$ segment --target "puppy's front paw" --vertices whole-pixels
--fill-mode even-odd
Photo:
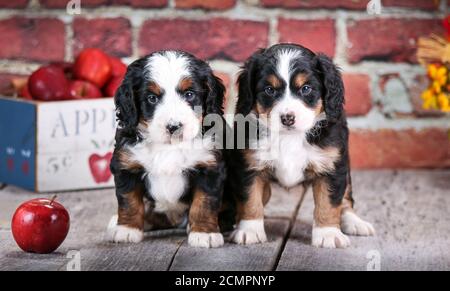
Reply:
[[[188,240],[188,244],[193,247],[211,248],[215,248],[220,247],[224,245],[224,241],[223,237],[221,233],[211,233],[195,232],[193,231],[189,233]]]
[[[124,225],[117,225],[117,216],[113,216],[108,226],[107,231],[107,240],[111,242],[118,243],[138,243],[142,241],[144,237],[143,231],[138,229],[129,227]]]
[[[350,211],[346,211],[342,214],[341,223],[341,227],[343,232],[349,235],[360,236],[371,236],[375,234],[375,230],[373,226],[369,223],[363,220],[357,216],[354,212]]]
[[[348,237],[341,232],[341,230],[335,227],[313,227],[312,234],[312,244],[314,247],[329,248],[346,248],[350,245],[350,241]]]
[[[264,227],[264,223],[263,218],[259,220],[241,220],[238,225],[235,231],[231,235],[231,240],[235,243],[245,245],[267,242],[267,238]]]

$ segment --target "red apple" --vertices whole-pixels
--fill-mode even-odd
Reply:
[[[70,99],[81,99],[98,98],[102,97],[102,92],[93,84],[87,81],[75,80],[76,81],[72,81],[69,87],[69,93]]]
[[[112,76],[115,77],[122,77],[126,74],[127,68],[127,67],[119,58],[113,57],[110,56],[109,59],[112,71]]]
[[[71,79],[72,77],[73,66],[74,64],[70,62],[60,61],[58,62],[54,62],[50,63],[51,66],[55,66],[61,68],[64,72],[67,78],[67,79]]]
[[[26,252],[45,254],[55,251],[62,243],[65,239],[68,233],[70,225],[70,219],[67,210],[59,203],[53,200],[57,197],[50,200],[42,198],[31,200],[20,205],[13,217],[11,226],[14,239],[20,248]]]
[[[73,71],[75,78],[83,80],[89,81],[94,84],[99,88],[102,88],[110,78],[112,73],[111,66],[109,58],[102,50],[90,48],[82,51],[76,59],[74,66]]]
[[[69,82],[66,77],[63,69],[59,67],[50,65],[42,67],[36,71],[30,76],[28,84],[29,90],[34,99],[45,101],[52,101],[65,100],[68,96],[68,92]]]
[[[117,90],[120,86],[123,80],[123,76],[119,76],[117,77],[113,77],[107,84],[103,90],[104,94],[104,96],[110,97],[115,96],[115,94]]]
[[[19,92],[19,97],[23,97],[21,98],[28,100],[32,100],[33,98],[29,90],[28,84],[26,84]]]
[[[55,66],[60,68],[64,70],[65,73],[69,73],[71,72],[73,67],[73,63],[69,62],[61,61],[56,61],[58,62],[54,62],[50,63],[51,66]]]

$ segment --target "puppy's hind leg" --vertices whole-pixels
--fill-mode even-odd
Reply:
[[[352,188],[351,184],[351,180],[349,178],[346,191],[343,199],[342,206],[341,224],[341,228],[343,232],[349,235],[358,236],[370,236],[375,235],[375,230],[371,223],[365,221],[358,216],[355,212],[353,208]]]

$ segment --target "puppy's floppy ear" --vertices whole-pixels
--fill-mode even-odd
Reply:
[[[137,61],[132,64],[129,67],[122,83],[116,92],[115,97],[115,101],[117,116],[119,122],[119,126],[127,128],[132,128],[137,126],[139,113],[137,104],[136,95],[139,86],[141,85],[142,79],[140,64]]]
[[[338,120],[342,114],[344,109],[344,93],[345,95],[343,81],[340,72],[338,68],[329,57],[323,54],[318,54],[316,57],[318,74],[320,74],[324,88],[324,107],[326,115],[328,120],[334,122]]]
[[[224,113],[223,105],[225,96],[225,87],[222,81],[219,77],[215,76],[212,71],[207,75],[206,82],[207,82],[208,94],[206,100],[206,105],[205,103],[206,111],[205,109],[206,114],[214,114],[212,113],[223,115]]]
[[[256,69],[258,62],[258,58],[261,54],[265,52],[265,49],[260,49],[249,58],[245,63],[242,70],[239,75],[237,83],[238,85],[238,99],[236,107],[236,114],[241,114],[245,116],[249,114],[254,106],[256,101],[254,93],[253,75]]]

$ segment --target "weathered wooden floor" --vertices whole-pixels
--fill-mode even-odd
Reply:
[[[136,245],[117,245],[106,243],[103,238],[106,225],[116,209],[116,202],[112,189],[63,193],[59,194],[58,200],[68,208],[72,222],[71,229],[67,239],[55,254],[39,255],[23,253],[16,245],[10,231],[10,220],[15,209],[22,202],[31,198],[51,195],[38,195],[10,186],[0,190],[0,270],[66,270],[71,259],[66,255],[71,251],[80,251],[81,270],[365,270],[379,267],[383,270],[450,270],[450,170],[436,171],[359,171],[353,173],[353,178],[357,212],[365,219],[373,223],[378,235],[369,238],[351,237],[352,246],[345,250],[335,250],[317,249],[310,246],[313,202],[311,193],[288,193],[276,191],[266,210],[266,227],[270,241],[264,244],[247,247],[227,243],[222,249],[195,249],[188,246],[183,231],[172,231],[148,233],[144,242]]]

